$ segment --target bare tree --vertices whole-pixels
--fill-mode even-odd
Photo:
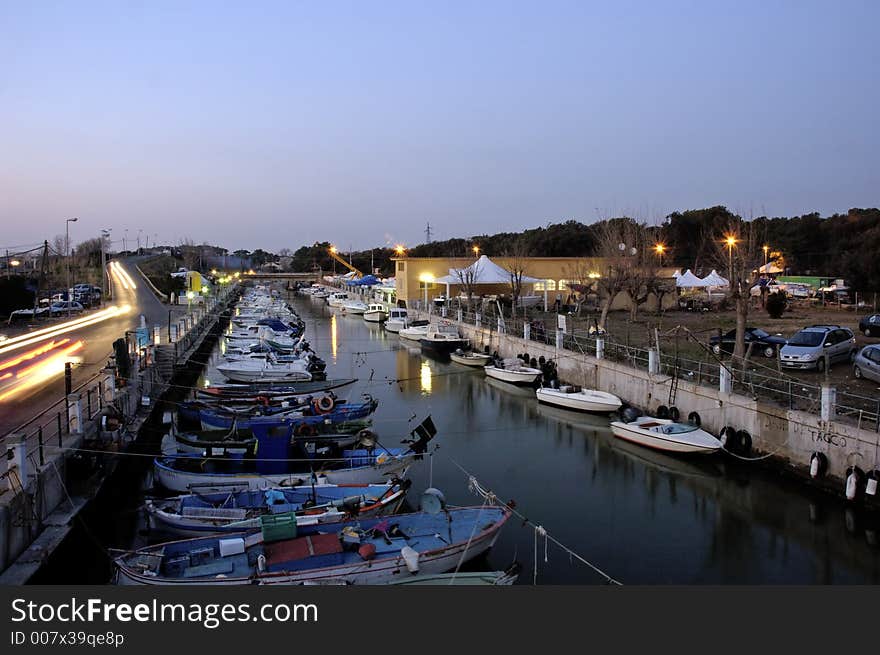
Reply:
[[[656,284],[658,272],[658,260],[653,250],[649,231],[646,225],[632,221],[628,221],[621,226],[621,243],[625,244],[625,250],[629,255],[626,260],[627,273],[622,281],[623,289],[630,297],[630,321],[636,320],[639,306],[645,303],[654,291]]]
[[[639,250],[631,243],[636,224],[631,218],[617,218],[604,221],[593,226],[595,255],[603,259],[602,269],[596,282],[601,302],[601,310],[598,326],[600,330],[604,330],[611,305],[620,292],[625,290],[633,266],[631,261]]]
[[[518,238],[508,250],[505,254],[507,265],[506,267],[509,273],[509,284],[512,298],[511,317],[515,317],[516,313],[516,308],[522,295],[523,279],[527,277],[529,260],[528,246],[523,238]]]
[[[729,298],[734,302],[736,313],[736,337],[733,355],[735,360],[742,360],[745,355],[745,330],[747,323],[751,290],[760,277],[759,268],[762,264],[763,254],[763,235],[754,221],[747,221],[739,216],[733,216],[720,232],[716,233],[713,240],[713,258],[719,270],[726,270],[729,283]]]
[[[458,279],[460,284],[467,296],[467,301],[468,309],[470,309],[473,296],[476,291],[476,284],[479,276],[481,265],[478,259],[473,265],[455,269],[455,275]]]

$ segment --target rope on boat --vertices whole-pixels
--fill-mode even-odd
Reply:
[[[545,537],[545,561],[548,561],[548,550],[546,542],[551,542],[565,552],[572,558],[576,559],[587,566],[605,580],[607,584],[623,586],[621,582],[613,578],[598,567],[551,535],[542,525],[535,524],[509,503],[500,503],[500,505],[522,520],[523,524],[532,527],[535,531],[535,571],[534,580],[537,580],[537,540],[539,535]],[[468,477],[468,489],[474,493],[483,497],[485,502],[494,503],[498,500],[495,493],[484,488],[476,477],[450,457],[450,461]]]

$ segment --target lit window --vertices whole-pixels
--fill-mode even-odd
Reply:
[[[558,290],[562,291],[568,289],[568,286],[569,280],[565,279],[561,279],[558,283]]]
[[[400,261],[398,262],[397,263],[397,270],[400,271],[404,271],[405,269],[405,262]]]

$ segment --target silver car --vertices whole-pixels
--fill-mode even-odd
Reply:
[[[780,362],[783,367],[797,369],[814,369],[819,372],[824,371],[826,366],[826,356],[828,366],[839,361],[853,361],[857,350],[855,343],[855,336],[851,330],[834,325],[814,325],[801,330],[792,337],[785,346],[780,349]]]
[[[880,346],[872,345],[863,348],[855,357],[853,368],[853,374],[855,378],[872,380],[876,382],[880,382]]]

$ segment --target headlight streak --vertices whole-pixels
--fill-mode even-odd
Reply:
[[[50,379],[64,372],[66,362],[71,361],[78,362],[79,358],[70,357],[84,347],[84,342],[80,340],[68,346],[61,351],[52,355],[46,360],[39,362],[17,372],[13,378],[17,381],[12,386],[0,394],[0,402],[5,401],[43,384]]]
[[[100,311],[92,315],[25,334],[4,341],[0,347],[0,354],[4,354],[26,346],[36,344],[51,338],[64,334],[128,313],[131,309],[131,305],[115,306]]]

